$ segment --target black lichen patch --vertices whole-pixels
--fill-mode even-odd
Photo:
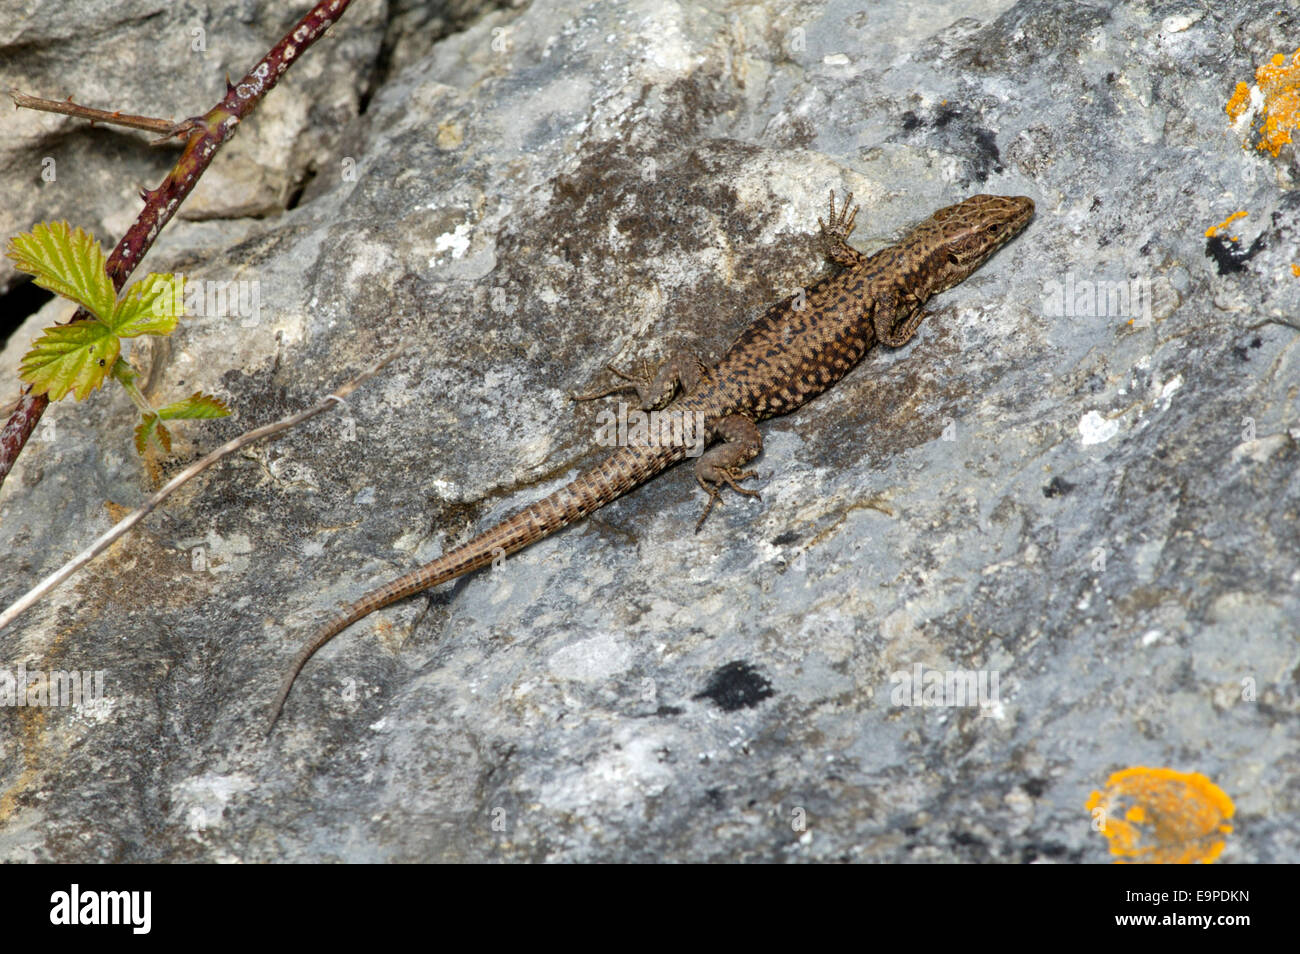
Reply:
[[[774,694],[770,684],[754,667],[743,661],[731,661],[714,672],[705,690],[693,697],[697,699],[708,698],[724,711],[729,712],[757,706],[760,702]]]
[[[946,104],[941,104],[938,108],[932,111],[930,115],[922,117],[912,110],[905,111],[900,117],[900,125],[904,131],[909,132],[924,126],[936,129],[943,129],[955,120],[960,118],[962,114],[960,110]]]
[[[991,130],[984,128],[978,128],[973,131],[972,141],[976,147],[970,160],[973,167],[973,175],[976,181],[982,181],[988,177],[990,173],[1001,174],[1004,170],[996,140],[995,134]]]
[[[963,164],[965,180],[972,183],[984,182],[991,174],[1001,173],[1004,169],[995,133],[981,124],[979,110],[963,109],[947,102],[929,110],[908,110],[899,115],[899,125],[909,140],[939,146],[960,158]]]
[[[1042,488],[1044,496],[1048,498],[1053,498],[1066,495],[1075,489],[1075,485],[1060,477],[1056,476],[1046,485]]]
[[[1244,362],[1249,360],[1249,353],[1246,345],[1236,345],[1232,347],[1232,352],[1237,359]],[[1249,344],[1249,348],[1254,349],[1258,349],[1262,344],[1262,339],[1256,335]]]
[[[1207,239],[1205,255],[1216,262],[1220,275],[1243,271],[1247,262],[1266,247],[1265,237],[1262,233],[1249,246],[1243,247],[1239,242],[1227,237],[1215,235]]]

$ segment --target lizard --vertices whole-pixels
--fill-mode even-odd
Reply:
[[[405,597],[462,576],[532,544],[599,509],[691,455],[696,457],[695,478],[708,497],[696,533],[726,488],[755,498],[759,492],[739,484],[757,473],[742,469],[763,450],[757,422],[796,410],[835,384],[857,365],[875,343],[898,349],[912,339],[925,316],[927,300],[963,281],[1029,224],[1035,205],[1029,197],[980,194],[941,209],[907,232],[900,241],[867,257],[849,244],[859,210],[849,193],[837,213],[834,191],[830,194],[829,221],[818,220],[825,256],[837,267],[811,285],[765,309],[712,368],[689,352],[677,352],[652,375],[647,365],[639,376],[608,368],[621,381],[606,390],[572,397],[587,400],[634,390],[643,411],[662,409],[703,420],[705,451],[695,451],[684,441],[629,440],[603,461],[559,489],[434,560],[368,592],[319,626],[294,657],[271,709],[266,732],[272,731],[298,674],[310,658],[332,638],[362,618]]]

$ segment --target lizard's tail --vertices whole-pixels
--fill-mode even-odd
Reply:
[[[512,554],[598,509],[686,457],[689,448],[681,445],[652,447],[631,446],[620,449],[596,467],[578,476],[569,484],[431,562],[373,590],[322,624],[312,635],[293,660],[273,704],[267,726],[268,735],[277,720],[295,680],[309,659],[337,634],[364,617],[403,598],[481,568],[502,556]]]

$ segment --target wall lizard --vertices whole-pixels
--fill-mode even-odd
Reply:
[[[708,496],[697,532],[725,487],[753,497],[758,492],[739,485],[756,474],[742,468],[763,450],[757,422],[796,410],[845,376],[876,342],[897,348],[910,341],[925,315],[926,300],[962,281],[1028,224],[1035,210],[1031,198],[976,195],[938,211],[908,232],[901,241],[866,257],[848,244],[858,210],[849,194],[838,214],[832,191],[828,223],[818,219],[826,257],[839,268],[802,291],[767,308],[712,369],[687,352],[672,356],[655,374],[631,375],[609,368],[622,382],[602,392],[575,396],[579,401],[635,390],[642,409],[703,416],[708,449],[696,459],[695,478]],[[501,555],[509,555],[586,516],[691,455],[688,443],[630,442],[572,482],[433,561],[371,591],[320,626],[295,656],[272,707],[267,732],[274,726],[297,675],[312,655],[342,630],[371,613],[405,597],[483,567]]]

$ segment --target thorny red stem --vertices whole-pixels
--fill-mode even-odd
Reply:
[[[108,258],[106,271],[118,291],[195,185],[222,144],[232,136],[238,124],[247,117],[290,65],[342,15],[352,0],[322,0],[297,23],[240,82],[228,86],[227,95],[207,113],[179,125],[191,130],[182,155],[157,189],[143,190],[144,208]],[[0,434],[0,485],[4,481],[40,419],[49,401],[45,395],[33,395],[29,386]],[[89,317],[85,310],[78,310],[73,319]]]

